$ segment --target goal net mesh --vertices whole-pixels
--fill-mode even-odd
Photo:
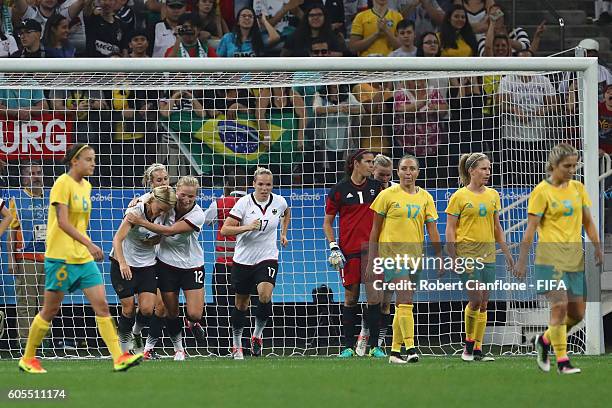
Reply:
[[[151,190],[142,184],[142,173],[153,163],[165,164],[173,185],[183,175],[195,175],[202,185],[198,202],[205,209],[221,196],[228,174],[252,174],[257,165],[267,167],[275,174],[275,192],[286,197],[292,212],[288,246],[281,249],[279,274],[273,296],[273,314],[264,333],[264,353],[283,355],[334,355],[342,345],[341,306],[345,297],[339,274],[327,264],[327,243],[322,229],[327,190],[343,177],[345,156],[350,149],[363,148],[389,156],[395,169],[400,157],[409,152],[420,159],[421,169],[417,185],[432,193],[439,213],[438,228],[444,240],[446,206],[450,196],[458,187],[458,160],[462,153],[485,152],[493,162],[490,186],[499,191],[503,209],[499,215],[509,243],[519,243],[526,224],[527,195],[544,177],[548,150],[557,143],[568,142],[582,149],[580,73],[576,72],[425,72],[352,70],[309,72],[160,72],[4,73],[0,79],[0,150],[3,178],[2,199],[16,217],[1,242],[0,309],[5,315],[0,344],[0,354],[20,358],[30,324],[41,305],[44,282],[42,263],[49,190],[55,179],[66,171],[60,160],[71,143],[88,143],[97,151],[97,168],[90,180],[93,186],[90,237],[107,255],[99,265],[106,284],[106,294],[114,317],[120,313],[119,301],[110,281],[108,256],[115,233],[131,200]],[[533,287],[525,291],[499,290],[491,292],[483,351],[494,354],[533,352],[529,340],[547,326],[548,306]],[[205,254],[205,308],[202,322],[206,340],[198,342],[187,328],[183,338],[189,355],[227,355],[231,342],[229,319],[233,298],[228,275],[215,265],[218,222],[214,221],[200,235]],[[421,354],[458,354],[463,347],[463,314],[467,298],[464,291],[428,290],[415,294],[415,341]],[[45,356],[98,356],[108,354],[96,329],[92,311],[81,291],[67,295],[41,350]],[[569,336],[569,351],[585,352],[585,332],[579,325]],[[499,254],[495,277],[506,282],[515,282]],[[165,331],[156,349],[161,355],[172,355],[172,345]],[[455,282],[460,278],[447,273],[442,282]],[[533,265],[529,268],[527,283],[533,278]],[[228,192],[244,187],[230,185]],[[390,327],[385,342],[390,345]]]

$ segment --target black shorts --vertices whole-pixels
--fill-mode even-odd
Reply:
[[[253,294],[253,290],[260,282],[268,282],[275,286],[278,270],[278,261],[272,260],[261,262],[255,265],[244,265],[234,262],[231,274],[231,282],[236,294],[245,295]]]
[[[157,266],[158,286],[161,292],[178,292],[180,289],[184,290],[189,290],[202,289],[204,285],[204,265],[198,268],[184,269],[168,265],[158,260]]]
[[[145,292],[157,294],[156,265],[145,267],[130,267],[132,274],[132,279],[130,280],[123,279],[121,275],[119,264],[116,260],[111,258],[111,267],[110,272],[112,285],[119,298],[122,299],[134,296],[135,293],[141,293]]]

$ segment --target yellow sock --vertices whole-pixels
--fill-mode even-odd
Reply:
[[[413,305],[402,304],[398,306],[398,312],[397,312],[399,319],[399,326],[400,326],[404,344],[406,349],[414,348],[414,326],[413,309]]]
[[[50,322],[45,321],[38,313],[33,320],[32,324],[29,331],[28,337],[24,354],[22,359],[30,359],[35,357],[37,348],[39,347],[43,339],[46,335],[48,331],[50,326]]]
[[[577,320],[572,317],[568,316],[566,316],[563,324],[567,325],[566,326],[566,331],[569,332],[571,328],[578,324],[581,320]]]
[[[475,349],[481,349],[485,331],[486,330],[487,316],[487,311],[482,312],[478,311],[477,320],[475,329],[474,333],[475,339]]]
[[[111,316],[105,317],[96,316],[96,321],[100,334],[108,349],[111,354],[113,361],[117,361],[122,354],[119,343],[117,332]]]
[[[478,314],[478,310],[472,310],[468,304],[465,309],[464,313],[465,325],[466,340],[474,340],[475,336],[476,323]]]
[[[400,352],[403,340],[401,328],[399,322],[399,314],[397,310],[393,318],[392,327],[392,341],[391,352]]]
[[[551,342],[556,356],[558,361],[567,360],[567,330],[565,324],[560,324],[562,325],[549,326],[550,336]]]

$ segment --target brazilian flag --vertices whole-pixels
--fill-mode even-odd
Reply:
[[[246,115],[238,115],[236,120],[227,120],[223,114],[213,118],[201,118],[189,111],[172,112],[170,116],[169,129],[181,143],[182,152],[188,155],[192,165],[200,167],[203,174],[218,174],[222,172],[222,166],[235,164],[248,165],[279,165],[282,173],[290,174],[294,163],[302,162],[302,154],[297,149],[297,139],[299,120],[292,110],[278,111],[272,111],[268,123],[271,145],[269,150],[259,141],[264,139],[260,134],[256,120]]]

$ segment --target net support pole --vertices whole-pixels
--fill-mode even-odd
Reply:
[[[599,175],[598,142],[598,111],[597,107],[598,95],[598,67],[597,60],[593,58],[590,65],[583,73],[583,93],[582,126],[584,134],[584,173],[585,187],[592,201],[591,213],[595,225],[599,232],[600,222],[600,195],[598,179]],[[595,264],[593,248],[587,236],[586,241],[585,268],[587,287],[587,299],[585,316],[586,338],[586,355],[601,355],[604,349],[603,326],[601,307],[601,268]]]

